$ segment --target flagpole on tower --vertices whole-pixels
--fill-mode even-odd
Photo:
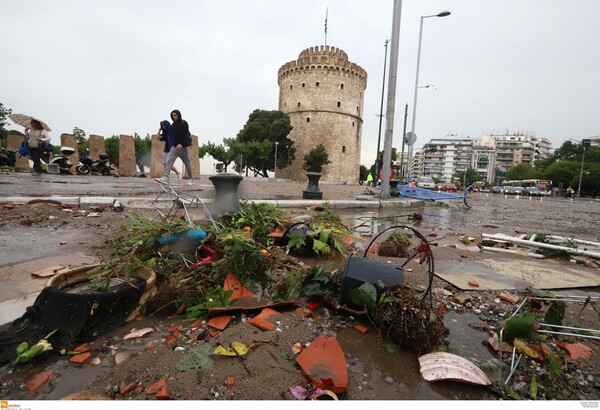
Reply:
[[[326,14],[324,27],[325,39],[324,45],[326,46],[327,44],[327,26],[328,12],[328,8],[326,8]]]

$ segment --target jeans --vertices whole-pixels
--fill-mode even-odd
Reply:
[[[191,180],[193,179],[192,174],[192,169],[187,146],[177,150],[176,146],[172,147],[167,155],[166,163],[164,172],[163,177],[168,178],[171,172],[173,166],[178,157],[181,159],[184,165],[187,172],[188,179]]]
[[[42,172],[41,161],[42,150],[39,146],[35,148],[30,148],[30,157],[33,162],[33,166],[34,172],[38,173]]]

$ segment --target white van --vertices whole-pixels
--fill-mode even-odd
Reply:
[[[434,180],[430,177],[419,177],[417,180],[417,187],[429,189],[435,189],[435,184]]]

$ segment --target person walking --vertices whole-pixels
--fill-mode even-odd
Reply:
[[[164,120],[160,122],[160,127],[158,132],[159,140],[164,142],[164,147],[162,159],[162,164],[165,170],[166,169],[167,159],[168,154],[170,150],[173,145],[174,138],[172,129],[171,125],[168,120]],[[171,170],[177,175],[177,179],[180,179],[181,177],[179,172],[174,165]]]
[[[30,149],[30,157],[33,162],[34,173],[38,175],[42,173],[41,161],[41,157],[44,151],[43,143],[47,143],[52,139],[39,121],[32,119],[30,123],[30,129],[29,127],[25,129],[25,134],[27,137],[27,144]]]
[[[367,186],[370,187],[373,185],[373,177],[371,173],[369,173],[367,177]]]
[[[187,185],[193,185],[194,183],[192,173],[192,169],[188,151],[188,148],[191,144],[191,135],[189,131],[189,126],[187,122],[183,120],[179,110],[173,110],[171,113],[173,137],[173,144],[170,149],[166,159],[166,163],[163,177],[155,179],[159,182],[165,184],[169,184],[169,176],[173,166],[178,157],[181,159],[187,172],[188,181]]]

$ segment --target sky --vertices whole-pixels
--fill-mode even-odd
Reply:
[[[407,106],[406,131],[411,130],[421,16],[435,15],[447,9],[449,16],[424,18],[418,87],[432,84],[434,88],[419,88],[414,129],[417,136],[415,150],[431,139],[450,135],[475,138],[492,133],[519,132],[549,139],[555,149],[567,139],[579,140],[600,134],[600,23],[600,0],[395,0],[401,11],[399,44],[389,44],[386,62],[385,40],[391,39],[394,0],[305,0],[301,1],[261,0],[86,0],[0,0],[0,102],[15,113],[31,114],[45,121],[52,128],[53,143],[59,144],[61,133],[71,133],[76,126],[90,135],[153,134],[173,109],[179,109],[200,143],[222,143],[223,138],[235,138],[254,109],[278,110],[277,69],[296,58],[305,48],[325,44],[343,49],[351,60],[369,73],[363,108],[361,163],[369,168],[375,160],[378,140],[383,151],[386,120],[379,134],[379,118],[383,96],[383,116],[387,106],[391,48],[398,50],[393,146],[400,150]],[[212,159],[201,160],[201,173],[212,173]],[[9,123],[8,128],[22,131],[22,127]]]

